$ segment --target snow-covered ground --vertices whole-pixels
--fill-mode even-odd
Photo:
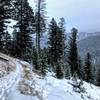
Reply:
[[[59,80],[52,77],[47,77],[46,80],[45,91],[47,92],[48,100],[100,100],[100,88],[93,85],[91,85],[85,82],[84,83],[83,87],[85,88],[85,93],[81,93],[75,92],[73,91],[73,87],[70,83],[73,81],[64,79],[63,80]]]
[[[12,87],[15,83],[18,78],[19,73],[20,71],[20,67],[18,66],[16,66],[16,71],[13,71],[11,72],[6,76],[2,78],[0,78],[0,100],[6,100],[8,94],[10,90],[11,87],[12,89]],[[17,65],[17,64],[16,63],[16,65]]]
[[[73,86],[71,85],[72,81],[73,80],[62,79],[64,80],[59,80],[53,77],[51,73],[48,73],[46,77],[44,78],[42,78],[35,73],[31,71],[30,65],[28,63],[19,61],[20,60],[17,60],[15,61],[16,65],[16,71],[11,73],[5,78],[2,79],[2,82],[0,79],[0,95],[1,99],[0,100],[100,100],[100,88],[88,83],[84,82],[83,83],[83,87],[85,88],[85,92],[83,93],[74,92],[73,90]],[[27,89],[26,87],[23,86],[26,86],[30,88],[31,89]],[[22,90],[23,88],[23,92],[22,94]],[[24,76],[26,75],[27,77]],[[6,98],[8,99],[3,99]],[[19,87],[20,85],[20,89]],[[27,73],[29,74],[26,74]],[[20,83],[22,84],[19,84]],[[28,85],[25,85],[26,84]],[[3,91],[5,92],[2,92]]]

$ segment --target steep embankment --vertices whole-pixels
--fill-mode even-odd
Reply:
[[[88,83],[84,82],[83,81],[82,89],[85,91],[83,92],[75,92],[75,88],[73,88],[73,82],[72,80],[62,79],[64,80],[59,80],[53,77],[53,74],[48,72],[47,76],[44,78],[41,77],[36,74],[37,73],[32,72],[31,67],[28,63],[20,61],[21,60],[12,59],[12,60],[15,64],[16,67],[14,72],[13,70],[9,75],[5,76],[7,78],[1,78],[2,80],[6,80],[2,82],[4,83],[0,83],[0,98],[1,96],[0,100],[100,100],[100,88]]]

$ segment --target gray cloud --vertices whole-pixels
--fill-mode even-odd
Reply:
[[[76,27],[80,30],[78,31],[86,31],[91,32],[96,31],[100,31],[100,0],[47,0],[47,11],[49,16],[51,17],[55,17],[57,19],[61,17],[65,17],[66,21],[67,30],[69,31],[72,27]],[[29,0],[30,2],[34,0]]]

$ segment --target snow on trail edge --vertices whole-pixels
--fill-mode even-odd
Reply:
[[[100,88],[88,83],[84,82],[83,82],[84,84],[83,85],[85,89],[85,93],[78,93],[73,91],[73,86],[70,84],[69,83],[73,82],[70,80],[62,79],[64,80],[59,80],[53,77],[51,73],[48,72],[47,76],[43,79],[43,78],[36,77],[39,75],[36,75],[33,71],[32,73],[33,79],[37,81],[35,82],[38,83],[35,88],[36,88],[38,92],[39,90],[40,96],[44,96],[42,98],[38,98],[38,94],[37,96],[27,95],[25,95],[21,94],[17,87],[18,87],[18,84],[22,77],[21,78],[23,68],[19,60],[17,60],[15,61],[16,65],[16,71],[11,73],[11,74],[4,78],[5,79],[0,80],[0,100],[6,100],[6,99],[3,98],[7,97],[7,100],[95,100],[100,100]],[[30,68],[30,65],[29,64],[25,62],[25,63],[23,61],[23,65],[24,64],[28,64]]]

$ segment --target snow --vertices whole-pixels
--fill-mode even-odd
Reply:
[[[83,85],[86,90],[86,92],[84,93],[78,93],[73,91],[73,86],[70,84],[68,83],[71,83],[71,80],[65,80],[67,79],[59,80],[54,78],[50,76],[51,77],[46,77],[46,90],[45,90],[48,94],[48,100],[53,100],[51,99],[56,100],[100,100],[100,88],[93,85],[89,84],[85,82],[84,81],[84,85]]]
[[[16,20],[9,19],[5,20],[11,23],[6,23],[8,33],[9,32],[12,36],[12,34],[14,30],[13,26],[14,28],[14,24],[15,26],[17,22]]]
[[[0,100],[2,100],[2,99],[9,90],[13,85],[16,81],[18,77],[20,71],[19,70],[19,66],[16,66],[16,71],[14,72],[12,72],[8,75],[2,78],[0,78],[0,89],[1,91]]]
[[[18,89],[18,83],[22,80],[22,76],[23,72],[22,74],[23,70],[23,66],[20,64],[25,64],[27,66],[28,64],[28,66],[30,65],[26,62],[17,60],[16,65],[20,70],[19,71],[18,77],[16,82],[11,89],[8,97],[8,100],[37,100],[39,99],[35,96],[25,95],[20,93],[20,91]]]
[[[0,81],[0,100],[5,100],[7,99],[3,99],[7,97],[8,98],[7,100],[100,100],[100,87],[98,87],[94,85],[84,82],[83,83],[83,87],[85,88],[85,92],[84,93],[82,92],[80,93],[73,91],[73,86],[71,85],[72,81],[72,80],[63,79],[61,80],[54,78],[51,72],[48,72],[46,77],[44,78],[43,78],[39,76],[35,73],[31,71],[31,72],[30,73],[32,78],[28,79],[29,80],[25,79],[25,82],[32,86],[30,87],[35,89],[33,91],[37,93],[35,95],[29,94],[23,94],[19,91],[18,86],[22,79],[23,81],[23,73],[25,69],[23,66],[23,64],[27,66],[27,70],[29,68],[31,70],[31,68],[29,64],[23,61],[15,60],[16,66],[16,71],[11,73],[7,76],[1,80]]]

